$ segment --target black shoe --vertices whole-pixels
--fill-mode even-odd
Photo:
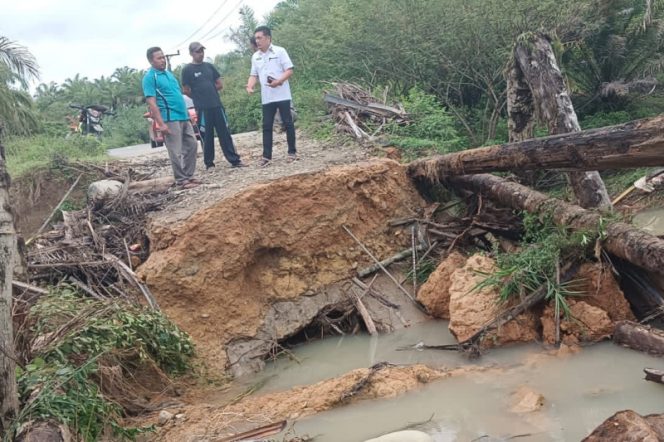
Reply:
[[[240,168],[247,167],[249,166],[241,161],[236,163],[235,163],[231,165],[231,168]]]

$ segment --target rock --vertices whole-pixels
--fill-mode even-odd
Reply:
[[[588,437],[584,438],[582,442],[659,442],[664,435],[658,434],[656,430],[649,424],[648,420],[631,410],[626,410],[616,413],[605,421],[591,433]]]
[[[123,186],[122,182],[114,180],[99,180],[101,181],[96,181],[90,184],[88,188],[87,195],[88,201],[99,205],[103,205],[103,203],[112,199],[120,195]]]
[[[580,267],[579,271],[574,279],[570,284],[569,289],[576,292],[583,294],[583,301],[592,306],[600,308],[605,311],[613,322],[625,320],[635,320],[629,304],[613,275],[611,271],[600,263],[585,263]]]
[[[449,311],[451,276],[453,272],[464,265],[467,258],[459,252],[454,251],[443,260],[429,277],[427,281],[422,285],[417,294],[417,299],[425,306],[427,310],[433,317],[443,319],[449,319],[450,316]]]
[[[434,440],[431,436],[426,433],[420,431],[412,430],[405,430],[403,431],[399,431],[383,435],[379,437],[370,439],[364,442],[434,442]]]
[[[560,323],[561,333],[561,341],[568,345],[575,345],[580,342],[596,342],[606,338],[612,334],[614,326],[607,312],[598,307],[594,307],[583,301],[568,300],[570,311],[571,319],[566,319],[562,318]],[[549,344],[555,344],[555,322],[554,307],[548,304],[542,315],[541,320],[543,331],[543,341]]]
[[[499,304],[500,298],[497,289],[487,288],[480,290],[474,289],[485,277],[480,273],[493,273],[496,269],[494,261],[486,256],[474,255],[469,258],[463,267],[456,270],[451,277],[449,310],[450,314],[449,329],[459,341],[468,339],[483,326],[513,304]],[[488,333],[482,343],[482,347],[487,347],[517,342],[529,342],[539,338],[536,327],[536,321],[533,313],[525,312],[495,331]]]
[[[160,425],[164,425],[172,419],[173,419],[174,415],[166,410],[162,410],[159,414],[158,419],[158,424]]]
[[[544,396],[527,386],[522,386],[512,394],[512,401],[513,405],[509,410],[515,413],[528,413],[540,410],[544,404]]]

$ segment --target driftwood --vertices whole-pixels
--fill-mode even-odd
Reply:
[[[282,421],[262,426],[258,428],[223,438],[218,440],[220,442],[237,442],[247,440],[256,440],[263,439],[281,432],[287,426],[287,420]]]
[[[628,321],[621,321],[616,324],[614,331],[613,339],[615,343],[628,347],[635,350],[651,354],[660,355],[664,355],[664,331],[647,326]]]
[[[40,235],[43,230],[44,230],[64,201],[66,200],[77,185],[83,175],[84,174],[79,174],[75,182],[71,185],[69,189],[61,199],[34,235],[26,241],[26,246],[30,244],[36,237]]]
[[[394,277],[366,247],[344,224],[343,228],[347,233],[362,249],[379,267],[401,291],[403,293],[421,310],[426,313],[427,313],[423,306],[417,301],[413,297],[410,293],[404,289],[404,288]]]
[[[395,122],[399,124],[408,124],[407,113],[401,108],[387,105],[385,96],[382,102],[367,91],[356,85],[348,83],[332,83],[332,90],[325,94],[324,98],[336,123],[336,127],[338,131],[347,133],[359,140],[371,139],[389,122]]]
[[[364,305],[360,297],[352,290],[350,290],[349,295],[358,312],[362,318],[367,330],[370,335],[377,335],[377,330],[374,322],[368,311]],[[366,294],[370,290],[370,286],[365,292]]]
[[[367,276],[380,270],[382,266],[386,267],[395,262],[397,262],[409,257],[414,253],[412,247],[402,251],[377,263],[360,270],[357,273],[359,278],[363,278]],[[422,251],[427,248],[421,245],[416,247],[416,251]]]
[[[518,64],[524,81],[528,86],[533,99],[534,109],[539,120],[547,126],[550,135],[577,132],[581,130],[565,81],[557,64],[554,52],[548,37],[541,33],[527,33],[518,37],[514,50],[514,63]],[[569,180],[580,205],[585,208],[611,208],[611,203],[607,190],[598,172],[585,169],[586,172],[572,172],[568,174]]]
[[[454,186],[485,194],[495,201],[512,208],[537,213],[550,213],[555,223],[561,226],[577,230],[588,230],[597,232],[603,219],[600,214],[548,196],[516,183],[489,174],[480,174],[449,178],[448,183]],[[604,238],[602,245],[607,251],[636,265],[650,271],[658,273],[664,273],[664,241],[642,230],[622,222],[608,222],[603,227]]]
[[[645,375],[646,373],[645,380],[654,382],[662,384],[664,384],[664,371],[650,368],[646,368],[645,367],[644,371]]]
[[[634,121],[619,125],[499,145],[484,147],[422,159],[410,163],[406,168],[410,176],[417,179],[426,179],[432,181],[441,181],[450,176],[498,171],[550,169],[569,170],[599,170],[629,168],[648,166],[664,166],[664,115],[652,118]]]

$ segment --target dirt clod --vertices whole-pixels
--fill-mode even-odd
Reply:
[[[450,288],[452,275],[456,270],[464,265],[467,259],[463,254],[454,251],[441,262],[418,292],[417,298],[426,308],[429,313],[434,317],[442,319],[449,319]]]

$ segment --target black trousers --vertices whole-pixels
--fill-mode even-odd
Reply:
[[[290,107],[291,100],[273,102],[262,105],[263,123],[263,158],[272,159],[273,129],[275,114],[279,110],[286,132],[288,148],[288,154],[296,154],[294,122],[293,123]]]
[[[216,130],[222,151],[223,155],[229,163],[234,164],[240,163],[240,157],[237,153],[231,136],[225,111],[223,106],[202,110],[204,131],[203,140],[203,144],[204,164],[208,167],[214,166],[215,153],[214,146],[214,131]]]

